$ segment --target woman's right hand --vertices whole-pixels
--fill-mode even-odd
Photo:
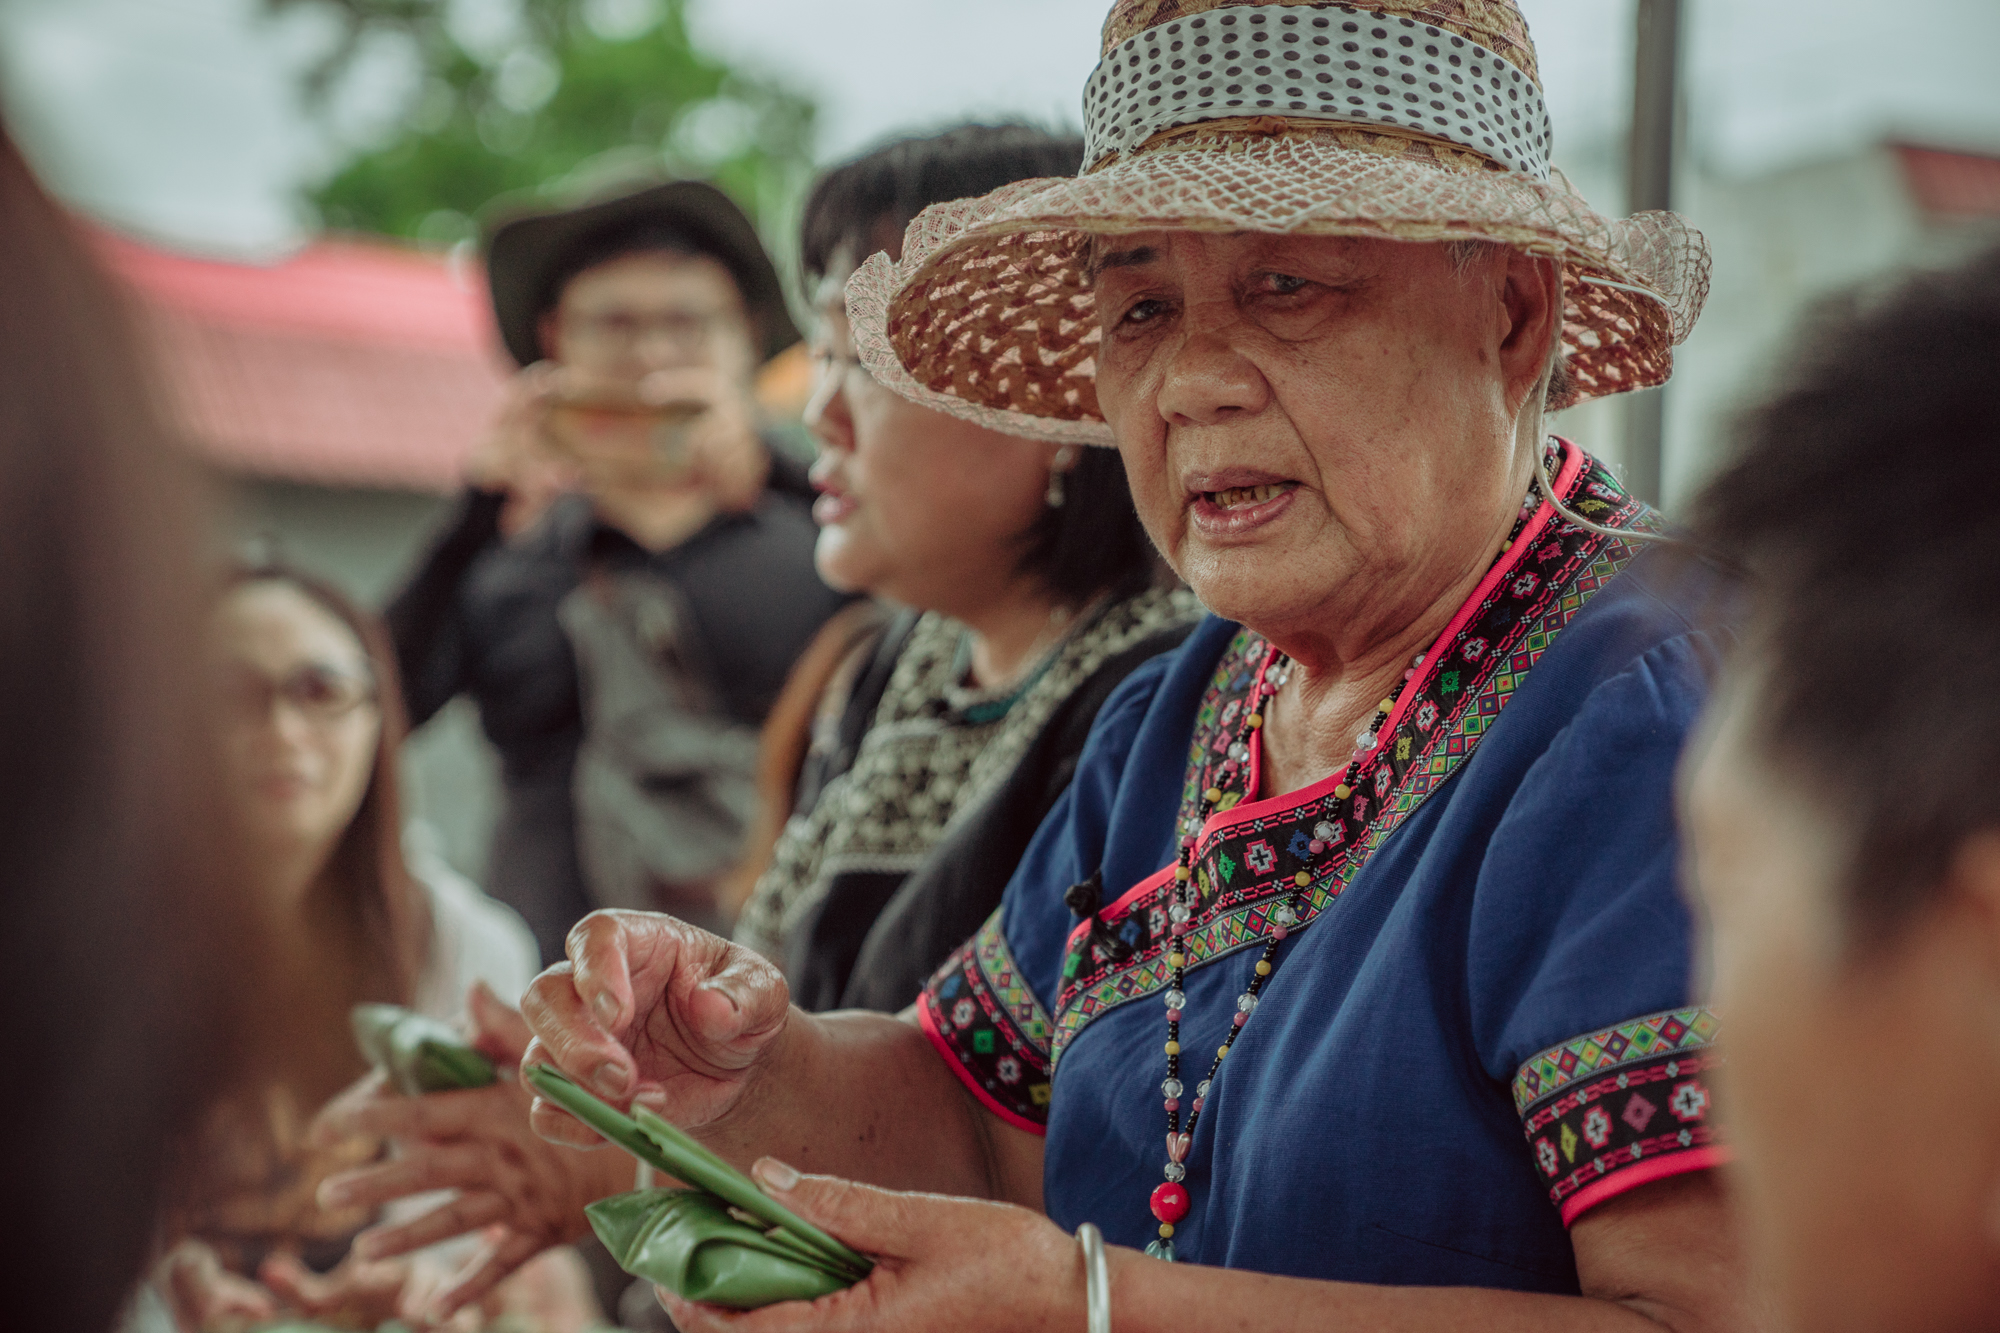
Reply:
[[[569,961],[544,971],[523,998],[523,1013],[535,1038],[522,1063],[549,1063],[614,1105],[641,1104],[690,1131],[720,1123],[737,1111],[765,1069],[775,1061],[788,1028],[789,994],[779,970],[756,953],[665,915],[631,911],[596,911],[578,924],[567,939]],[[603,1143],[595,1133],[546,1100],[536,1099],[531,1123],[544,1138],[581,1147]]]

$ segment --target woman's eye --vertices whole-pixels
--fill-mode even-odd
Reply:
[[[1141,324],[1149,322],[1165,311],[1167,305],[1159,300],[1149,298],[1136,303],[1122,316],[1121,323],[1128,324]]]
[[[1287,274],[1273,273],[1265,275],[1264,282],[1269,291],[1278,295],[1293,295],[1311,284],[1309,280]]]

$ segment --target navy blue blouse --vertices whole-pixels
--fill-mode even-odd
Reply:
[[[1305,790],[1218,810],[1195,835],[1199,907],[1186,946],[1183,1078],[1190,1094],[1224,1037],[1271,926],[1267,916],[1304,868],[1312,881],[1256,1010],[1217,1074],[1185,1164],[1192,1209],[1173,1236],[1179,1260],[1323,1279],[1575,1292],[1576,1274],[1565,1226],[1590,1207],[1633,1186],[1723,1160],[1708,1118],[1714,1017],[1690,998],[1691,919],[1678,891],[1671,787],[1678,754],[1703,699],[1713,651],[1693,579],[1633,544],[1570,525],[1545,504],[1526,512],[1512,544],[1407,682],[1350,791],[1335,776]],[[1046,1135],[1047,1211],[1066,1229],[1093,1220],[1112,1242],[1143,1247],[1157,1230],[1147,1203],[1165,1165],[1166,898],[1181,836],[1218,768],[1272,650],[1255,634],[1211,617],[1180,650],[1140,668],[1101,711],[1072,786],[1040,830],[993,919],[936,974],[918,1006],[927,1033],[966,1084],[996,1115]],[[1581,450],[1565,445],[1556,485],[1571,508],[1617,529],[1656,521]],[[1096,926],[1066,908],[1065,889],[1101,870],[1108,900]]]

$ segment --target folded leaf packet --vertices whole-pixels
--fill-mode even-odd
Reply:
[[[698,1189],[648,1189],[613,1196],[589,1205],[585,1212],[598,1238],[625,1271],[658,1284],[688,1300],[745,1311],[788,1300],[810,1300],[847,1288],[855,1279],[822,1266],[824,1259],[789,1242],[782,1230],[771,1236],[742,1220],[716,1197]]]
[[[526,1071],[527,1080],[543,1095],[640,1160],[688,1184],[692,1188],[639,1190],[599,1201],[585,1209],[593,1230],[625,1271],[654,1282],[691,1301],[738,1309],[752,1309],[785,1300],[809,1300],[849,1287],[871,1271],[872,1262],[762,1193],[752,1181],[685,1133],[641,1106],[630,1117],[594,1097],[551,1066],[537,1064]]]
[[[359,1004],[351,1012],[351,1027],[364,1058],[387,1071],[392,1082],[406,1095],[416,1096],[432,1092],[482,1087],[495,1082],[496,1072],[492,1061],[469,1046],[450,1026],[399,1006],[384,1004]]]

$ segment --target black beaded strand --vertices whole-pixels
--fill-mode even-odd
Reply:
[[[1167,1009],[1167,1076],[1161,1085],[1168,1122],[1165,1182],[1154,1189],[1148,1204],[1158,1223],[1158,1238],[1145,1247],[1148,1255],[1173,1262],[1175,1226],[1188,1212],[1192,1202],[1184,1185],[1185,1159],[1208,1094],[1226,1056],[1259,1003],[1260,992],[1275,971],[1275,952],[1301,919],[1302,894],[1313,882],[1310,870],[1296,873],[1293,888],[1270,912],[1271,928],[1246,990],[1239,998],[1229,1033],[1218,1048],[1206,1077],[1196,1086],[1185,1131],[1180,1126],[1180,1098],[1185,1089],[1180,1077],[1180,1022],[1186,999],[1184,988],[1187,961],[1184,939],[1191,932],[1199,897],[1191,869],[1199,832],[1218,808],[1225,794],[1219,782],[1204,791],[1199,810],[1184,829],[1170,897],[1169,918],[1173,941],[1167,958],[1172,978],[1164,998]],[[1240,775],[1248,796],[1248,742],[1264,723],[1262,708],[1288,682],[1291,663],[1283,653],[1274,653],[1267,661],[1239,736],[1226,752],[1221,781]],[[1379,747],[1383,727],[1394,707],[1394,697],[1382,700],[1369,726],[1357,737],[1357,748],[1334,794],[1339,801],[1351,798],[1359,768]],[[1332,845],[1334,828],[1323,820],[1309,844],[1308,853],[1317,857]],[[1407,681],[1424,659],[1420,655],[1405,676]]]

